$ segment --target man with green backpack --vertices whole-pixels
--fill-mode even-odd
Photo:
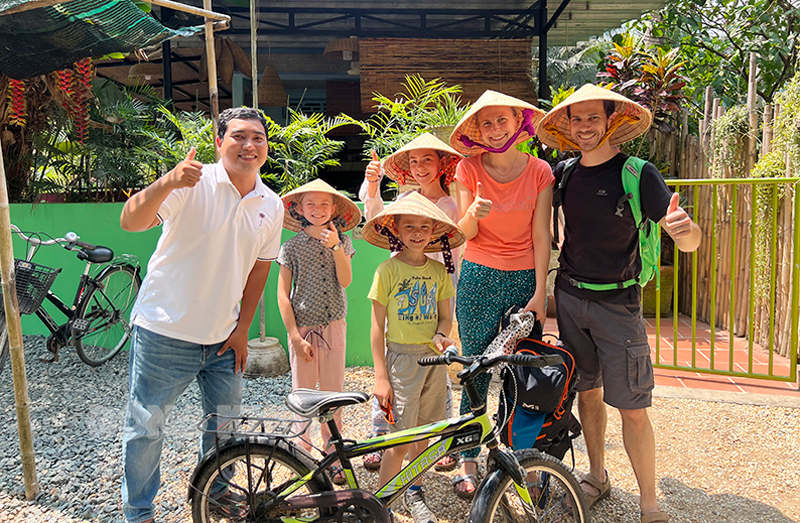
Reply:
[[[593,85],[585,85],[548,113],[536,131],[543,143],[563,151],[580,151],[580,158],[560,163],[555,170],[554,207],[562,209],[564,218],[559,275],[556,279],[555,299],[559,336],[574,357],[580,376],[578,384],[578,410],[590,463],[589,474],[583,474],[581,483],[591,505],[609,496],[612,487],[605,465],[606,403],[619,410],[622,421],[623,440],[640,489],[641,523],[664,523],[670,519],[657,502],[655,484],[655,439],[646,408],[651,407],[654,378],[646,330],[641,309],[641,287],[654,277],[658,283],[659,226],[673,238],[678,249],[687,253],[698,248],[702,232],[679,205],[679,196],[670,192],[654,164],[622,154],[616,147],[648,131],[653,119],[648,110],[623,96]]]

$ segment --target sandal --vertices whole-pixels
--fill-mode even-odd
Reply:
[[[248,508],[246,500],[246,496],[232,492],[230,490],[219,496],[213,496],[209,498],[209,507],[210,511],[228,518],[232,518],[236,520],[245,518],[248,513]]]
[[[669,523],[669,517],[668,513],[661,511],[654,512],[645,514],[641,514],[641,523]]]
[[[458,465],[458,461],[456,457],[452,454],[448,454],[442,458],[434,465],[434,469],[439,472],[445,472],[453,470]]]
[[[363,464],[365,469],[374,471],[379,470],[382,462],[383,451],[382,450],[376,451],[366,455],[363,460]]]
[[[331,477],[332,482],[337,485],[343,485],[347,483],[347,478],[344,470],[341,466],[335,465],[331,465],[329,473]]]
[[[580,484],[586,484],[592,487],[598,491],[598,495],[591,495],[583,491],[587,498],[589,509],[598,502],[609,497],[611,490],[611,485],[610,478],[607,472],[604,469],[606,479],[603,483],[590,474],[581,474]],[[659,522],[661,520],[653,520],[653,523]]]
[[[452,478],[451,483],[456,494],[463,499],[471,499],[473,498],[478,487],[478,481],[475,475],[471,474],[463,475],[458,474]],[[462,482],[466,482],[470,483],[474,488],[470,491],[463,491],[456,488],[456,486]]]

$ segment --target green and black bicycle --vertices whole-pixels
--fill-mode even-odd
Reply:
[[[514,452],[500,448],[485,403],[481,401],[474,383],[474,378],[500,363],[536,367],[561,363],[560,356],[503,355],[492,357],[461,357],[447,350],[444,355],[419,359],[419,365],[444,365],[456,362],[465,365],[458,378],[473,407],[470,414],[359,442],[343,439],[333,420],[333,413],[340,408],[368,401],[370,395],[360,392],[337,393],[306,390],[293,391],[286,399],[287,407],[309,425],[314,418],[328,425],[332,435],[330,441],[335,450],[319,461],[291,441],[304,431],[295,429],[296,420],[264,418],[227,418],[213,414],[202,421],[200,430],[215,433],[215,448],[204,455],[191,478],[189,492],[194,523],[241,521],[284,523],[389,523],[388,509],[416,479],[446,454],[483,445],[488,446],[487,474],[476,491],[469,514],[469,523],[498,522],[584,523],[590,521],[587,502],[575,476],[561,461],[531,448]],[[374,494],[360,489],[350,459],[379,450],[428,439],[435,440],[427,449]],[[335,490],[329,476],[330,470],[339,461],[349,482],[344,490]],[[229,505],[231,498],[241,500],[234,506]]]

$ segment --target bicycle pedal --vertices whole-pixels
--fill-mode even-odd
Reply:
[[[54,356],[50,358],[47,358],[41,355],[38,360],[44,363],[50,363],[57,362],[58,360],[58,355],[54,353]]]
[[[89,327],[90,323],[88,319],[82,318],[78,318],[73,321],[71,325],[73,330],[77,331],[81,333],[85,332]]]

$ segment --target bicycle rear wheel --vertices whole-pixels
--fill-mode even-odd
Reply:
[[[518,495],[512,478],[504,472],[486,504],[473,503],[469,517],[469,523],[510,523],[525,522],[548,523],[588,523],[590,517],[586,499],[575,476],[560,460],[532,449],[527,449],[514,452],[520,463],[528,474],[529,488],[534,505],[534,514],[529,518]]]
[[[2,373],[10,352],[10,346],[6,322],[5,311],[0,311],[0,373]]]
[[[316,466],[300,454],[276,445],[256,443],[247,445],[243,443],[221,449],[218,459],[209,459],[197,474],[197,478],[192,487],[192,518],[195,523],[210,523],[226,521],[280,521],[276,518],[292,516],[302,520],[313,520],[320,517],[320,509],[306,509],[294,514],[281,513],[275,510],[265,510],[265,504],[274,499],[276,490],[293,480],[307,475]],[[315,479],[294,492],[289,498],[323,492],[329,490],[321,480]],[[243,498],[235,507],[220,505],[214,498],[224,492]]]
[[[81,300],[77,314],[72,323],[72,332],[77,354],[84,363],[91,366],[99,366],[115,356],[124,346],[132,334],[129,325],[130,311],[135,301],[141,282],[136,270],[131,266],[125,265],[111,266],[105,271],[97,282]]]

